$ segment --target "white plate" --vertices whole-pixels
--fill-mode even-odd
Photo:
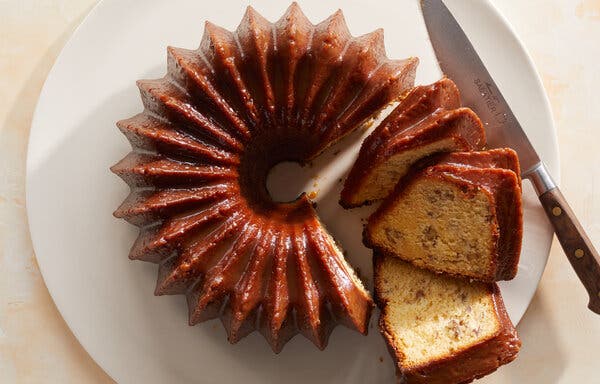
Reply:
[[[260,335],[253,334],[234,346],[227,344],[222,326],[215,321],[188,328],[185,301],[181,296],[156,298],[152,294],[156,276],[155,265],[128,261],[127,252],[136,235],[135,228],[110,216],[129,189],[107,169],[129,151],[128,143],[115,127],[115,122],[142,110],[134,80],[161,76],[165,71],[166,45],[196,48],[202,34],[204,19],[232,29],[240,20],[247,2],[232,0],[201,2],[196,0],[130,1],[104,0],[91,13],[62,51],[43,89],[32,126],[27,165],[27,202],[32,238],[43,277],[63,317],[87,351],[119,383],[215,382],[358,383],[392,383],[394,373],[383,342],[372,322],[368,338],[339,327],[335,330],[325,351],[321,353],[302,337],[293,338],[280,355],[274,355]],[[518,117],[555,176],[558,170],[556,137],[546,96],[531,61],[506,22],[489,3],[450,1],[450,5],[486,61]],[[383,26],[389,57],[400,58],[413,55],[421,57],[417,83],[436,81],[440,74],[421,19],[417,1],[381,0],[374,2],[363,0],[334,1],[308,0],[299,3],[313,22],[322,20],[340,6],[344,11],[351,30],[355,36]],[[336,180],[343,175],[356,153],[358,142],[356,137],[341,144],[342,153],[334,158],[326,153],[313,169],[302,171],[308,190],[314,189],[310,176],[316,172],[320,216],[345,247],[353,264],[360,267],[367,281],[370,275],[370,254],[360,243],[361,224],[358,218],[366,215],[369,209],[347,212],[337,205],[339,186]],[[522,260],[517,278],[501,286],[511,318],[517,322],[526,310],[546,264],[552,233],[527,182],[525,197],[525,230]],[[257,0],[251,3],[270,20],[276,20],[286,9],[287,3]]]

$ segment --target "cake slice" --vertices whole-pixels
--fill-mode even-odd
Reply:
[[[395,190],[369,219],[364,234],[365,244],[389,255],[398,257],[419,267],[488,282],[513,279],[517,272],[522,236],[522,204],[518,161],[516,153],[508,148],[489,151],[450,154],[438,158],[437,164],[413,171],[403,179]]]
[[[374,257],[375,289],[376,301],[381,310],[379,325],[395,363],[399,383],[406,384],[426,383],[431,384],[450,384],[467,383],[493,372],[499,367],[515,359],[522,344],[506,312],[498,286],[494,283],[475,282],[432,273],[415,267],[396,258],[383,256],[376,253]]]
[[[437,153],[457,151],[467,151],[482,148],[485,144],[485,134],[481,122],[475,113],[467,108],[460,108],[459,92],[455,84],[447,77],[433,84],[413,88],[383,122],[366,138],[361,147],[358,158],[346,179],[341,195],[340,204],[346,208],[356,207],[373,201],[385,198],[393,189],[400,178],[405,175],[413,164],[424,157]]]

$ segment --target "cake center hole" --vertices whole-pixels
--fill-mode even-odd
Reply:
[[[298,162],[282,162],[271,168],[267,178],[267,189],[272,199],[277,202],[289,202],[295,200],[304,192],[308,194],[311,199],[315,197],[315,184],[316,182],[314,172],[310,167],[302,167]]]

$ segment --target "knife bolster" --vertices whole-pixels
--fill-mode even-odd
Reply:
[[[523,173],[522,177],[527,178],[531,181],[536,192],[538,196],[557,187],[548,170],[543,162],[541,162],[529,170]]]

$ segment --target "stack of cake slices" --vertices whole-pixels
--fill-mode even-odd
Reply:
[[[486,142],[482,123],[474,112],[461,106],[458,88],[450,79],[445,78],[431,85],[415,87],[404,96],[398,105],[363,143],[358,158],[345,183],[340,202],[347,209],[383,200],[377,210],[369,218],[363,234],[364,243],[374,251],[375,297],[381,313],[379,326],[397,366],[398,380],[402,383],[466,383],[495,371],[498,367],[515,359],[521,343],[506,312],[497,281],[513,279],[517,272],[522,236],[521,180],[518,158],[514,151],[507,148],[484,150]]]

